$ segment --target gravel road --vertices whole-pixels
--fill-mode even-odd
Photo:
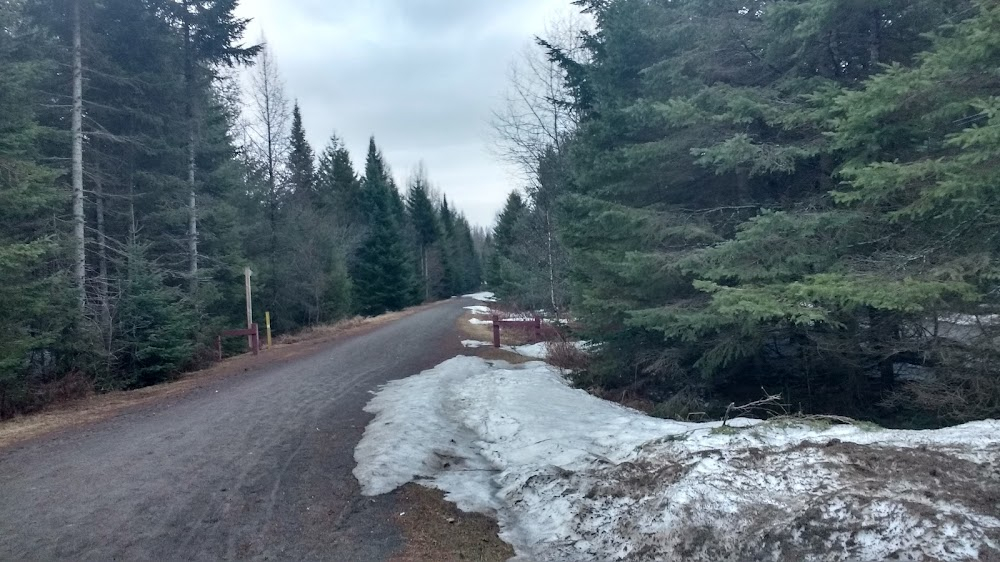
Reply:
[[[311,356],[218,380],[183,396],[127,411],[113,419],[40,438],[0,453],[0,560],[18,561],[89,560],[321,560],[344,561],[386,560],[403,545],[391,518],[395,510],[393,495],[364,498],[352,474],[354,449],[371,417],[362,411],[371,391],[384,382],[416,374],[462,352],[454,326],[466,301],[454,299],[361,335],[339,341]]]

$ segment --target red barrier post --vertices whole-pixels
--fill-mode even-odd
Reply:
[[[500,329],[500,320],[498,315],[493,315],[493,344],[495,348],[501,348]]]

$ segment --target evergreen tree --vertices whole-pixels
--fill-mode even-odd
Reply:
[[[361,213],[361,183],[354,169],[349,152],[341,139],[333,135],[320,157],[316,183],[317,196],[321,208],[331,209],[337,213],[345,223],[359,225],[363,223]]]
[[[492,291],[506,300],[518,300],[520,296],[525,290],[521,282],[514,278],[524,269],[512,261],[513,251],[523,233],[522,225],[528,214],[528,208],[519,192],[514,191],[509,194],[504,207],[498,216],[492,235],[493,247],[493,252],[488,265],[487,281]]]
[[[412,280],[403,242],[402,232],[393,203],[399,196],[395,191],[388,168],[372,137],[369,145],[362,191],[362,208],[367,224],[367,236],[357,254],[353,277],[355,291],[354,302],[359,314],[376,315],[388,311],[401,309],[412,302]]]
[[[118,366],[129,375],[121,381],[127,386],[144,386],[161,382],[180,371],[192,358],[195,347],[193,314],[190,305],[176,288],[168,287],[164,282],[163,275],[145,255],[146,249],[135,240],[128,244],[126,273],[123,283],[118,319],[122,348]]]
[[[429,300],[431,296],[431,285],[429,259],[430,247],[438,241],[440,234],[437,216],[429,194],[429,186],[425,171],[420,167],[411,180],[407,200],[407,209],[416,233],[420,256],[420,273],[424,290],[421,296],[422,300]]]
[[[53,351],[72,320],[72,299],[68,273],[59,266],[60,258],[64,258],[53,217],[66,203],[66,198],[57,181],[59,172],[45,165],[37,149],[43,131],[36,122],[35,109],[40,101],[35,97],[43,74],[49,66],[34,45],[36,39],[19,3],[0,3],[0,306],[7,318],[0,343],[0,418],[31,405],[31,384],[42,382],[53,375]]]
[[[571,250],[575,306],[593,335],[607,344],[590,373],[607,384],[645,385],[654,398],[680,394],[751,401],[762,386],[781,390],[785,399],[810,410],[835,410],[852,415],[872,415],[871,406],[891,388],[897,363],[920,361],[911,342],[900,343],[909,303],[961,301],[970,295],[962,286],[863,271],[872,262],[859,254],[893,249],[879,242],[892,228],[870,214],[836,207],[829,195],[844,149],[831,144],[828,131],[840,93],[856,90],[885,64],[907,65],[930,43],[925,34],[968,10],[968,2],[815,0],[796,2],[704,2],[692,0],[617,0],[579,2],[596,17],[597,30],[585,38],[589,53],[584,63],[552,46],[550,56],[561,64],[582,123],[567,147],[571,169],[562,203],[560,238]]]
[[[299,106],[296,101],[293,110],[290,137],[290,149],[287,165],[289,186],[292,193],[302,199],[316,201],[316,191],[315,154],[306,139]]]

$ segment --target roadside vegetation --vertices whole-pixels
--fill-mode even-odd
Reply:
[[[416,170],[402,187],[373,138],[362,168],[357,170],[343,140],[334,135],[318,156],[307,141],[301,110],[284,88],[279,69],[266,44],[244,38],[247,22],[234,16],[237,0],[15,0],[0,3],[0,312],[0,418],[37,409],[66,396],[156,384],[210,363],[216,333],[245,326],[244,268],[253,270],[253,320],[262,326],[268,310],[276,333],[284,334],[358,315],[371,316],[474,289],[480,285],[479,248],[486,237],[435,191],[423,167]]]
[[[575,3],[589,19],[556,27],[512,74],[512,97],[497,111],[498,148],[525,176],[525,189],[512,194],[496,226],[486,268],[489,284],[503,302],[571,311],[584,339],[594,342],[590,364],[575,375],[579,385],[652,403],[658,415],[682,419],[694,412],[721,419],[727,407],[778,394],[793,412],[847,416],[893,427],[931,427],[1000,416],[1000,295],[997,272],[1000,168],[1000,6],[988,0],[803,0],[799,1],[579,0]]]

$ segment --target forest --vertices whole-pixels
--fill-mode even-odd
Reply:
[[[579,385],[650,400],[660,416],[683,419],[722,416],[728,407],[776,396],[789,412],[844,415],[899,427],[926,427],[1000,416],[1000,262],[1000,4],[987,0],[577,0],[589,22],[539,38],[535,54],[511,73],[511,95],[494,116],[500,154],[523,172],[526,188],[511,194],[495,228],[486,276],[501,298],[520,305],[569,311],[583,337],[594,342],[593,363],[576,377]]]
[[[469,291],[481,285],[479,253],[487,239],[433,187],[423,167],[413,171],[406,185],[400,187],[373,137],[361,171],[335,133],[318,155],[307,141],[300,109],[285,90],[280,71],[265,42],[245,39],[247,21],[234,16],[237,0],[7,0],[0,3],[0,312],[0,417],[31,411],[55,400],[97,390],[127,389],[158,383],[209,362],[216,333],[245,325],[244,268],[253,269],[255,322],[269,310],[276,333],[287,332],[356,315],[370,316]]]

